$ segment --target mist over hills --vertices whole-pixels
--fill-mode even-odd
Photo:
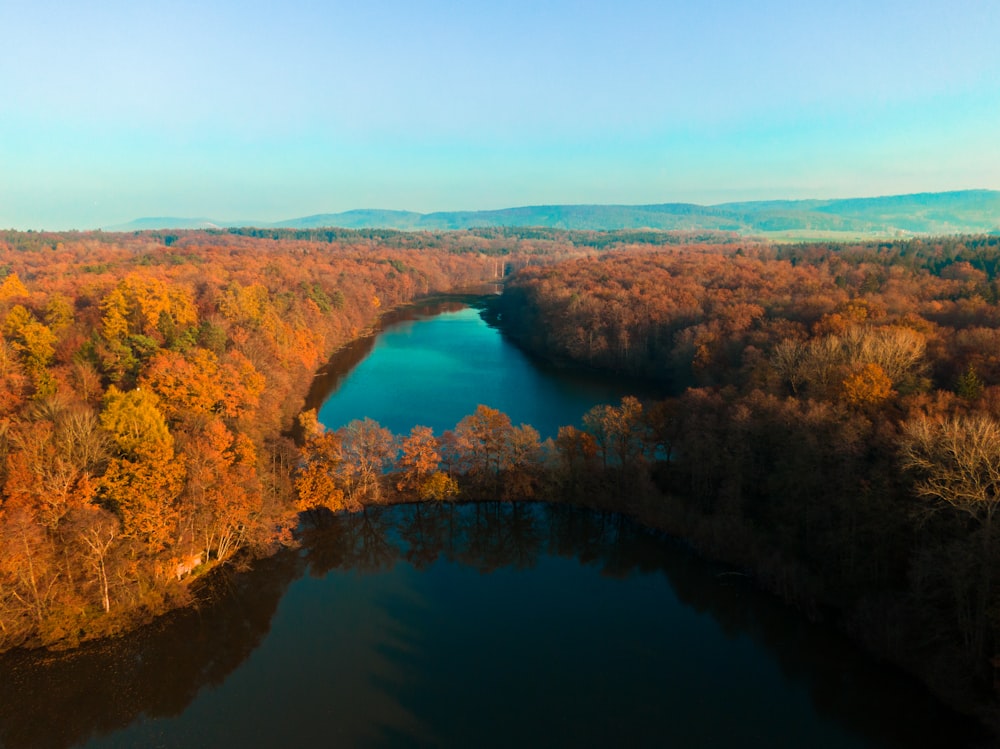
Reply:
[[[675,203],[647,205],[559,205],[518,207],[494,210],[421,213],[407,211],[368,209],[314,215],[277,222],[221,221],[204,218],[142,218],[122,225],[106,227],[105,231],[137,231],[155,229],[187,229],[243,226],[301,229],[324,227],[443,231],[489,227],[538,227],[575,230],[653,229],[677,231],[715,230],[750,235],[790,239],[823,239],[990,233],[1000,232],[1000,190],[968,190],[878,197],[823,200],[782,200],[739,202],[710,205]]]

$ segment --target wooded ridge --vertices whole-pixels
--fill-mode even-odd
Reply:
[[[409,211],[363,209],[313,215],[276,222],[240,221],[172,217],[146,218],[106,228],[110,231],[236,227],[285,228],[298,229],[332,227],[355,229],[373,228],[412,231],[443,231],[493,227],[540,227],[573,230],[613,231],[627,229],[646,229],[676,231],[726,231],[748,236],[765,236],[788,239],[886,237],[1000,232],[1000,191],[970,190],[951,192],[827,200],[773,200],[701,205],[686,202],[643,205],[543,205],[492,210],[421,213]]]

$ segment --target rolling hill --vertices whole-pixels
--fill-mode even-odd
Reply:
[[[496,226],[596,230],[642,229],[677,230],[716,230],[783,239],[819,239],[989,233],[1000,232],[1000,190],[969,190],[964,191],[828,200],[788,200],[737,202],[706,206],[686,203],[639,205],[567,205],[529,206],[495,210],[419,213],[407,211],[368,209],[314,215],[277,222],[231,222],[206,219],[144,218],[105,230],[122,231],[249,226],[302,229],[328,227],[442,231]]]

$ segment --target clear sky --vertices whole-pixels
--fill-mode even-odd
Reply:
[[[0,227],[64,229],[109,226],[146,215],[268,221],[366,207],[435,211],[496,208],[546,203],[712,203],[748,199],[858,196],[1000,186],[1000,0],[622,0],[598,2],[587,0],[351,0],[170,0],[0,0]]]

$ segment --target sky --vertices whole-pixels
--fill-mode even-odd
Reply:
[[[473,210],[556,203],[709,203],[776,198],[830,198],[1000,187],[1000,3],[995,0],[615,0],[490,0],[281,0],[122,1],[0,0],[0,228],[93,229],[148,216],[206,217],[224,221],[273,221],[348,209]]]

